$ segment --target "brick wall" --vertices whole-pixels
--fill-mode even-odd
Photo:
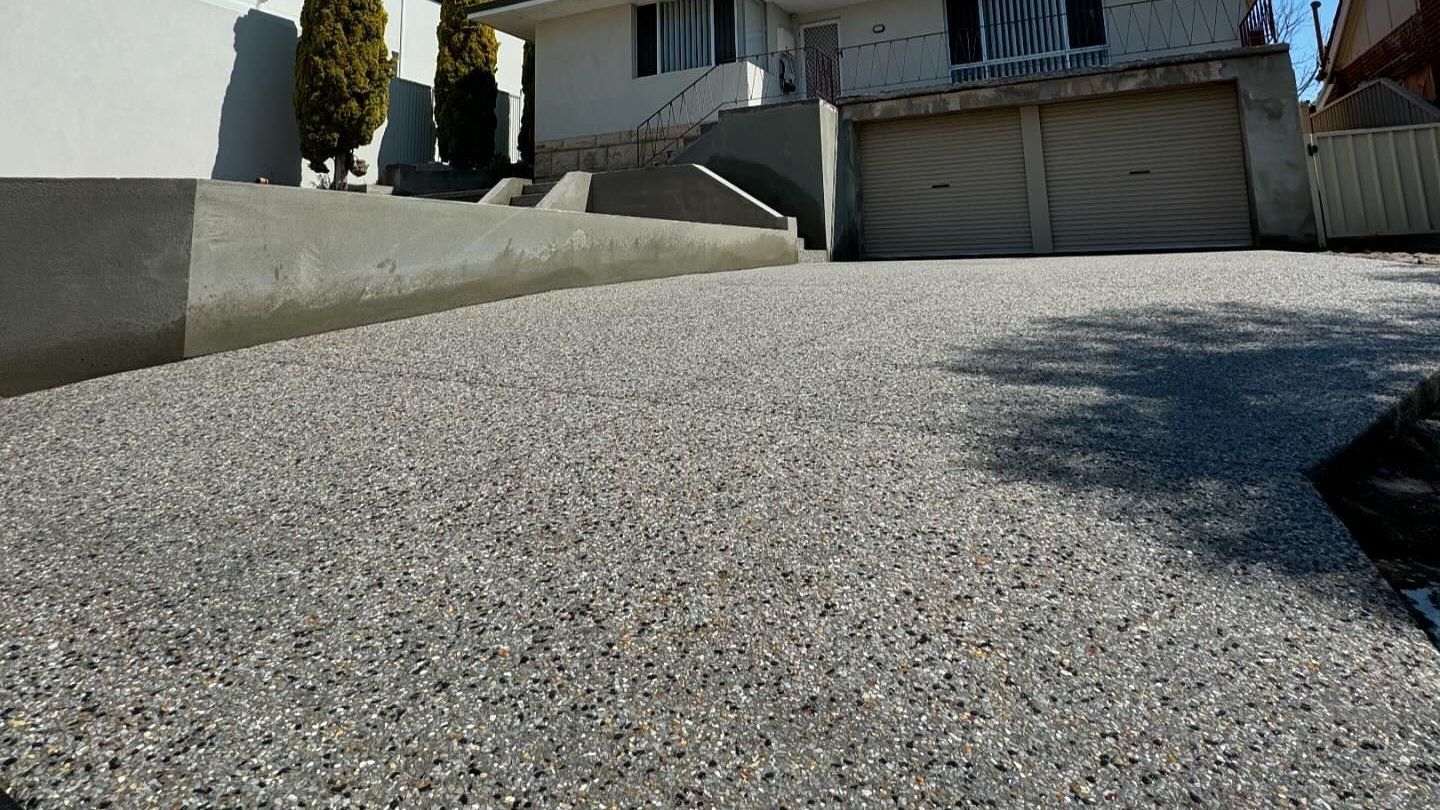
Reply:
[[[1349,92],[1370,79],[1388,77],[1401,82],[1421,70],[1440,71],[1440,0],[1419,0],[1419,9],[1417,13],[1352,62],[1337,70],[1333,80],[1338,96]],[[1428,100],[1436,102],[1433,79]]]
[[[636,136],[633,130],[536,142],[534,175],[537,179],[557,177],[569,171],[585,171],[594,172],[634,168],[637,159]]]
[[[635,129],[609,133],[536,142],[534,176],[537,180],[559,177],[570,171],[600,172],[636,168],[638,160]],[[659,149],[666,159],[673,156],[677,146],[689,145],[698,134],[693,125],[678,125],[648,132],[649,154]]]

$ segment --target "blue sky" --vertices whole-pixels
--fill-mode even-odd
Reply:
[[[1301,81],[1316,58],[1316,50],[1313,26],[1309,19],[1309,0],[1273,0],[1277,5],[1295,3],[1306,12],[1304,24],[1294,34],[1291,51],[1291,58],[1296,68],[1297,83]],[[1328,38],[1331,25],[1339,0],[1322,0],[1320,15],[1323,33]],[[1318,85],[1302,96],[1313,101],[1319,89]]]

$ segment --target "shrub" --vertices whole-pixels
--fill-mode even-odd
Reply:
[[[439,26],[437,32],[439,46],[434,87],[436,128],[441,159],[458,169],[471,169],[489,166],[496,154],[495,144],[497,87],[493,74],[500,44],[492,28],[467,20],[465,10],[472,0],[442,0]]]
[[[305,0],[301,17],[302,31],[296,48],[294,99],[295,113],[300,134],[301,154],[315,172],[326,173],[328,161],[335,161],[331,187],[344,188],[346,174],[365,172],[354,158],[354,150],[371,142],[375,130],[386,120],[393,67],[384,37],[388,17],[382,0]]]

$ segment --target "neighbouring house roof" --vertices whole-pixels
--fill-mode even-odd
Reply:
[[[540,22],[620,5],[633,5],[635,0],[492,0],[492,2],[478,3],[467,8],[468,17],[503,32],[529,40],[533,38],[536,25]],[[787,11],[796,14],[857,4],[865,0],[794,0],[786,4]]]
[[[1367,81],[1354,90],[1330,102],[1309,117],[1312,132],[1324,132],[1377,127],[1405,126],[1440,122],[1440,110],[1407,88],[1390,78],[1380,78]]]
[[[1364,7],[1364,0],[1340,0],[1333,18],[1328,41],[1324,49],[1322,67],[1324,82],[1321,92],[1316,101],[1317,106],[1322,107],[1331,102],[1335,87],[1334,76],[1337,69],[1345,67],[1338,62],[1346,41],[1353,32],[1352,21],[1363,18],[1364,13],[1355,9]],[[1416,10],[1418,14],[1420,4],[1417,3]],[[1372,48],[1380,41],[1371,43]]]
[[[493,0],[489,2],[473,5],[466,10],[468,18],[485,24],[502,32],[528,40],[533,40],[536,25],[540,22],[611,7],[631,4],[632,0]]]
[[[1331,26],[1329,42],[1326,44],[1323,65],[1324,69],[1328,75],[1335,67],[1335,61],[1339,52],[1343,37],[1347,29],[1351,9],[1355,3],[1351,0],[1341,0],[1337,7]]]

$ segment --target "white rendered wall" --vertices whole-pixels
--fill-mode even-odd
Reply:
[[[300,160],[292,100],[294,51],[301,0],[7,0],[0,2],[0,106],[0,176],[105,177],[123,176],[192,177],[249,181],[262,176],[277,184],[311,184],[316,177]],[[386,41],[399,56],[399,78],[428,86],[433,83],[440,6],[432,0],[386,0],[390,18]],[[520,95],[521,50],[516,39],[503,34],[497,80],[502,90]],[[364,181],[375,182],[381,167],[378,159],[385,134],[383,126],[359,153],[372,167]]]

